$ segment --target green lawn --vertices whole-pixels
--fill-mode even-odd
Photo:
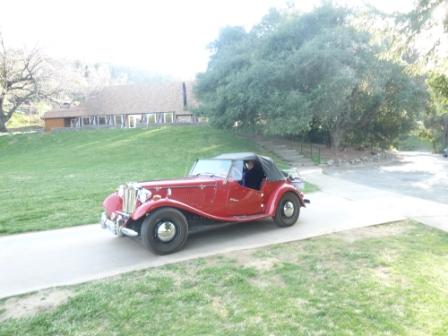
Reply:
[[[411,222],[401,222],[252,250],[242,251],[154,268],[81,285],[45,291],[41,297],[53,297],[59,292],[71,294],[69,300],[57,307],[18,319],[10,318],[0,323],[0,335],[258,335],[448,335],[448,234]],[[8,310],[36,298],[38,293],[0,301],[0,322],[8,314]],[[32,304],[25,309],[33,310]]]
[[[0,234],[5,234],[64,227],[97,222],[101,211],[102,200],[120,184],[129,181],[138,181],[152,179],[184,176],[189,170],[194,160],[200,157],[207,157],[224,152],[239,151],[257,151],[256,145],[227,131],[216,130],[206,126],[199,127],[189,126],[174,126],[150,129],[89,130],[48,134],[0,135]],[[307,190],[315,190],[314,186],[308,185]]]

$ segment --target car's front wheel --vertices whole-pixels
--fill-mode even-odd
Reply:
[[[282,227],[288,227],[294,225],[298,218],[300,213],[300,204],[298,196],[291,192],[288,192],[283,195],[277,207],[276,213],[274,217],[274,221],[277,226]]]
[[[143,222],[141,230],[141,236],[143,244],[148,248],[161,255],[175,252],[181,249],[184,245],[188,237],[188,223],[184,215],[179,210],[172,208],[161,208],[150,214]]]

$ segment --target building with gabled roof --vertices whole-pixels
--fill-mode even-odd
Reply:
[[[193,82],[164,82],[159,83],[140,85],[121,85],[105,87],[100,91],[91,94],[84,102],[76,106],[65,105],[45,113],[42,118],[45,123],[45,130],[50,131],[55,128],[114,127],[122,128],[143,126],[155,123],[172,123],[187,122],[191,123],[197,121],[190,110],[198,105],[193,93]]]

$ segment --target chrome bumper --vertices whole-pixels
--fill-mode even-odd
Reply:
[[[135,231],[131,229],[124,227],[123,228],[124,221],[122,216],[117,216],[116,220],[112,220],[108,218],[105,212],[103,212],[101,216],[101,220],[100,222],[101,226],[103,229],[107,229],[113,233],[114,235],[121,236],[125,235],[130,237],[134,237],[138,236],[138,232]]]

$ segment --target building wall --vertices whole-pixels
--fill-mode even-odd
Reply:
[[[194,123],[199,122],[197,118],[187,111],[181,111],[184,113],[178,114],[180,112],[172,111],[170,112],[163,112],[139,114],[106,115],[95,116],[87,114],[81,117],[57,116],[53,116],[44,120],[46,132],[50,132],[55,128],[98,128],[105,127],[109,128],[113,127],[117,128],[142,127],[149,127],[150,124],[154,124],[189,123]],[[132,123],[129,122],[133,119]]]
[[[54,128],[62,128],[65,126],[64,123],[64,118],[57,118],[53,119],[45,119],[45,131],[49,132],[50,131]]]

